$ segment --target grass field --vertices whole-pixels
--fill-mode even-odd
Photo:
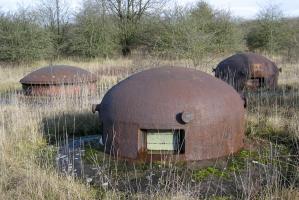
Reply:
[[[92,184],[84,178],[75,178],[70,175],[59,173],[55,168],[55,156],[62,139],[70,138],[74,136],[99,134],[98,116],[91,114],[91,104],[100,102],[106,91],[116,83],[134,73],[150,67],[173,64],[183,67],[195,67],[188,61],[164,61],[153,59],[144,60],[140,59],[118,59],[114,60],[97,60],[85,62],[81,61],[63,60],[54,63],[79,66],[95,73],[99,78],[97,83],[98,89],[96,94],[70,98],[63,96],[50,99],[32,99],[24,98],[20,92],[21,86],[18,81],[25,75],[40,66],[48,65],[44,60],[32,65],[10,66],[1,66],[0,73],[0,199],[151,199],[270,199],[299,199],[299,67],[298,63],[282,63],[279,59],[275,60],[283,70],[279,78],[279,88],[275,91],[260,90],[256,92],[248,92],[248,106],[246,116],[246,144],[244,150],[208,167],[190,167],[182,163],[166,163],[160,162],[147,164],[143,163],[132,164],[122,161],[111,159],[99,149],[87,148],[84,160],[87,165],[98,168]],[[195,68],[212,74],[212,69],[221,58]]]

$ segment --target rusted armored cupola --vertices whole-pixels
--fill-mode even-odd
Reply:
[[[95,92],[96,88],[96,76],[93,74],[83,69],[77,67],[62,65],[51,66],[43,67],[37,70],[30,73],[20,80],[20,82],[26,95],[50,96],[63,95],[61,94],[68,95],[81,94],[83,91],[88,92]]]
[[[278,77],[280,71],[277,67],[276,64],[263,56],[253,53],[238,53],[220,62],[217,67],[212,71],[215,71],[215,76],[227,82],[235,88],[239,92],[246,88],[252,89],[256,89],[262,87],[273,89],[277,87]]]
[[[125,158],[136,160],[158,160],[168,157],[188,161],[209,159],[221,157],[236,152],[243,146],[244,130],[244,113],[243,102],[237,92],[230,86],[224,82],[205,73],[194,69],[174,67],[164,67],[160,68],[155,68],[140,72],[122,81],[110,89],[105,95],[101,103],[93,107],[93,112],[98,111],[103,127],[103,142],[106,146],[106,152]]]

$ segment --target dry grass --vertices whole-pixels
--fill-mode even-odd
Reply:
[[[247,133],[250,140],[264,144],[263,148],[256,146],[252,148],[259,149],[258,157],[242,159],[241,165],[244,169],[241,174],[237,171],[229,172],[232,179],[228,180],[213,176],[218,173],[207,174],[212,178],[195,184],[192,179],[184,178],[185,170],[167,164],[149,169],[138,169],[128,170],[126,165],[119,163],[114,163],[109,160],[100,159],[94,162],[101,169],[109,163],[109,170],[102,172],[114,182],[111,188],[91,187],[82,180],[77,180],[70,176],[59,174],[55,169],[55,153],[57,149],[57,145],[48,145],[46,136],[50,134],[54,137],[58,145],[60,137],[65,137],[66,133],[70,135],[85,134],[97,134],[97,117],[90,112],[90,104],[99,102],[104,94],[111,86],[133,73],[153,66],[168,65],[178,65],[184,67],[195,67],[188,61],[164,61],[153,59],[144,60],[140,59],[119,59],[115,60],[74,61],[68,60],[58,61],[54,64],[65,64],[83,67],[97,74],[99,78],[98,83],[98,92],[92,96],[85,96],[69,98],[63,96],[49,100],[27,100],[14,91],[22,89],[18,81],[29,72],[41,66],[48,65],[45,61],[39,62],[32,65],[14,66],[1,66],[0,77],[0,199],[118,199],[123,198],[146,199],[201,199],[299,199],[298,192],[298,164],[294,158],[298,158],[298,153],[292,151],[298,150],[299,128],[299,81],[298,77],[299,67],[295,64],[281,64],[283,71],[279,80],[280,87],[276,92],[262,91],[249,94],[249,104],[247,116]],[[141,189],[134,193],[131,189],[120,190],[117,185],[122,182],[126,185],[130,184],[129,176],[139,178],[153,170],[158,174],[165,169],[171,172],[165,177],[158,177],[164,183],[160,185],[150,185],[151,193],[145,192]],[[211,74],[211,70],[221,58],[217,58],[201,66],[195,66],[196,68]],[[292,179],[287,186],[280,183],[290,164],[295,165],[292,169]],[[221,187],[226,188],[225,184],[237,187],[230,190],[237,194],[227,193],[227,195],[217,195]],[[280,160],[280,146],[287,150],[288,159]],[[199,175],[201,180],[206,174],[196,169],[189,173]],[[251,161],[255,159],[266,163],[257,168]],[[257,176],[259,180],[253,180],[253,173],[258,171]],[[98,185],[102,184],[100,179]]]
[[[42,153],[46,153],[49,150],[45,141],[43,138],[43,133],[41,129],[41,112],[36,112],[23,105],[3,105],[0,110],[1,115],[0,148],[0,199],[91,199],[95,193],[95,192],[74,180],[72,177],[62,177],[57,174],[50,163],[50,161],[42,167],[37,163]]]

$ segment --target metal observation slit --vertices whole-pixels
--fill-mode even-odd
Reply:
[[[248,86],[246,87],[255,88],[265,87],[265,79],[264,77],[260,77],[256,78],[257,77],[251,77],[247,82],[246,84]]]
[[[148,153],[153,154],[183,154],[185,150],[185,134],[184,130],[180,129],[181,130],[167,130],[144,129],[140,130],[142,131],[144,139],[144,146],[145,146]]]

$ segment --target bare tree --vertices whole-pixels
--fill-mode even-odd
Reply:
[[[107,1],[109,10],[116,14],[120,20],[125,21],[131,21],[136,20],[134,21],[140,20],[141,17],[148,11],[153,11],[159,8],[160,9],[161,7],[159,6],[163,5],[167,1],[163,0],[113,0],[103,0],[102,1]]]
[[[88,57],[95,57],[100,56],[107,57],[113,54],[119,47],[117,37],[117,32],[113,18],[106,13],[107,10],[103,2],[98,2],[95,0],[84,0],[83,5],[80,11],[75,15],[74,22],[75,25],[72,28],[70,32],[71,38],[70,45],[68,50],[70,55],[82,55]]]
[[[119,30],[120,41],[122,48],[122,52],[125,57],[130,54],[132,46],[136,37],[137,31],[138,33],[139,24],[143,17],[155,13],[160,10],[161,11],[165,4],[169,0],[96,0],[99,2],[107,9],[108,14],[113,15],[117,21],[117,25]]]
[[[53,45],[56,52],[56,55],[59,55],[62,48],[63,38],[65,34],[67,25],[69,24],[70,18],[70,12],[68,3],[64,0],[41,0],[39,4],[37,6],[36,12],[39,19],[39,23],[47,29],[52,35],[53,41]]]

